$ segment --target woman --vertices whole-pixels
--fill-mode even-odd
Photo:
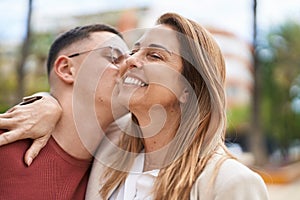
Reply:
[[[224,144],[226,124],[225,93],[224,87],[225,77],[225,63],[219,47],[210,34],[200,25],[177,14],[167,13],[159,18],[156,26],[144,34],[131,51],[131,56],[127,59],[120,85],[120,92],[118,97],[121,102],[126,102],[135,123],[127,134],[123,135],[120,146],[124,150],[115,157],[115,162],[102,174],[103,185],[100,185],[100,195],[104,199],[170,199],[268,199],[265,185],[259,176],[235,160],[230,154]],[[140,174],[137,178],[135,174],[126,172],[124,169]]]
[[[110,162],[106,163],[109,167],[94,165],[87,192],[87,199],[92,199],[96,196],[103,199],[233,199],[265,200],[269,198],[262,178],[234,159],[228,151],[224,143],[226,124],[226,106],[224,85],[225,79],[225,63],[219,47],[210,34],[198,24],[177,14],[168,13],[161,16],[157,21],[157,26],[147,31],[135,45],[121,70],[122,77],[120,79],[118,100],[126,106],[132,114],[133,122],[128,130],[124,133],[116,151]]]

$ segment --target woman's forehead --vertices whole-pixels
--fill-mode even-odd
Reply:
[[[164,25],[158,25],[153,28],[147,30],[143,35],[135,44],[137,44],[142,47],[150,46],[152,44],[157,44],[163,46],[164,46],[174,52],[178,52],[179,47],[179,43],[176,35],[176,31],[175,31],[168,26]]]

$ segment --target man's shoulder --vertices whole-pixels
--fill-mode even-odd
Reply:
[[[32,140],[30,139],[25,139],[17,141],[16,141],[12,143],[1,146],[0,147],[0,160],[1,166],[6,163],[10,160],[18,161],[22,161],[23,163],[23,157],[25,152],[30,146],[32,142]],[[7,130],[0,129],[0,134],[2,134],[6,132]],[[6,162],[3,162],[4,161]]]

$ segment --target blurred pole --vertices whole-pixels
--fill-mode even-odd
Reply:
[[[253,75],[254,79],[254,85],[253,92],[252,107],[251,126],[249,134],[250,150],[253,153],[255,161],[255,164],[260,166],[264,165],[268,161],[267,158],[266,146],[264,137],[261,125],[261,110],[260,106],[261,100],[260,96],[261,92],[261,80],[259,64],[257,52],[257,0],[253,0],[253,11],[252,9],[253,15],[253,63],[254,71]]]
[[[32,6],[32,0],[28,0],[28,8],[27,15],[25,35],[21,50],[20,56],[19,59],[17,66],[17,83],[16,98],[16,102],[14,103],[20,102],[21,98],[24,96],[25,92],[25,88],[24,75],[25,77],[24,69],[29,52],[30,42],[31,32],[31,28],[30,23],[31,25]]]

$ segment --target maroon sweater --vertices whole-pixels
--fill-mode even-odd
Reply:
[[[91,161],[79,160],[69,155],[57,144],[55,140],[51,137],[48,143],[41,151],[39,155],[33,162],[30,167],[27,167],[23,160],[25,152],[30,146],[33,141],[29,139],[20,141],[0,147],[0,199],[11,200],[62,200],[80,200],[84,199],[91,163]]]

